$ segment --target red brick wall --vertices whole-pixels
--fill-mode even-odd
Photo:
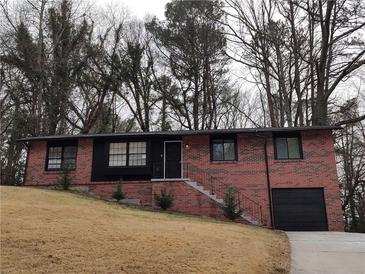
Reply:
[[[262,205],[263,211],[263,219],[264,223],[269,224],[269,217],[267,187],[265,171],[264,153],[263,146],[263,141],[252,135],[240,134],[237,138],[238,161],[226,162],[210,162],[210,145],[209,136],[187,136],[183,138],[184,144],[188,144],[188,147],[184,146],[183,157],[185,162],[204,170],[227,184],[234,185],[241,189],[245,194],[253,200],[258,202]]]
[[[147,206],[152,206],[152,196],[151,194],[152,190],[152,186],[151,182],[123,182],[121,186],[122,186],[122,191],[126,198],[135,199],[139,199],[142,205]],[[118,185],[114,182],[110,183],[106,182],[104,183],[94,184],[89,186],[88,191],[89,193],[101,198],[106,199],[111,199],[113,194],[117,189]]]
[[[342,214],[336,170],[334,149],[331,131],[307,131],[302,133],[304,160],[274,160],[274,150],[271,135],[267,135],[268,139],[268,151],[271,188],[292,188],[323,187],[325,196],[329,230],[343,230]],[[252,134],[237,134],[238,161],[226,162],[210,162],[209,136],[183,136],[183,160],[212,174],[228,184],[232,184],[242,189],[245,195],[258,202],[262,205],[264,222],[270,224],[269,201],[265,170],[264,151],[264,140]],[[182,182],[176,182],[162,183],[146,181],[139,182],[123,182],[123,190],[127,198],[139,199],[147,205],[155,206],[153,199],[153,194],[168,186],[174,194],[175,202],[172,210],[191,214],[209,216],[222,217],[221,212],[209,198]],[[82,186],[88,191],[103,198],[110,199],[112,194],[116,189],[116,182],[91,182],[92,154],[93,144],[91,139],[80,139],[77,154],[76,170],[71,172],[73,183]],[[28,164],[26,175],[26,185],[55,185],[60,176],[60,172],[50,171],[45,171],[46,141],[32,141],[30,145]]]
[[[118,182],[99,182],[95,183],[91,182],[92,157],[93,143],[93,139],[79,139],[76,163],[76,170],[71,172],[70,174],[72,178],[72,185],[76,185],[78,189],[88,192],[104,199],[111,199],[112,193],[116,190]],[[33,185],[51,186],[56,185],[62,173],[58,171],[45,171],[45,166],[47,145],[47,141],[35,141],[30,143],[28,163],[26,174],[26,185]],[[122,189],[127,198],[140,199],[145,205],[152,205],[152,187],[150,181],[129,181],[123,183]]]
[[[27,185],[49,185],[56,184],[62,173],[58,171],[45,171],[46,160],[47,146],[47,141],[34,141],[29,143],[29,147],[28,162],[26,173],[26,179],[25,181]],[[77,153],[76,166],[76,170],[70,172],[74,184],[86,184],[90,183],[91,178],[92,156],[92,152],[93,146],[92,139],[80,139],[78,144]]]
[[[153,194],[159,194],[162,188],[167,188],[174,196],[174,203],[171,209],[173,211],[196,215],[219,217],[223,217],[221,211],[209,198],[182,182],[167,182],[169,183],[157,182],[151,183],[151,181],[131,182],[129,181],[122,184],[122,190],[127,198],[138,199],[146,206],[157,208],[153,198]],[[80,190],[104,199],[111,199],[113,191],[116,191],[118,182],[91,182],[92,154],[93,145],[91,139],[80,139],[78,144],[76,170],[71,172],[72,181],[73,187]],[[30,143],[28,165],[26,175],[26,185],[39,186],[55,186],[62,173],[58,171],[45,171],[45,167],[47,143],[46,141],[35,141]]]
[[[306,131],[302,133],[302,137],[304,160],[287,160],[283,161],[274,159],[274,149],[271,134],[267,134],[268,142],[267,148],[268,152],[271,188],[300,188],[323,187],[324,189],[329,230],[335,230],[342,231],[343,227],[342,212],[339,191],[332,135],[330,131]],[[230,162],[211,162],[210,157],[209,136],[183,136],[184,145],[183,152],[184,161],[207,171],[220,179],[227,184],[232,184],[243,190],[245,194],[262,205],[264,222],[270,225],[269,201],[267,181],[265,170],[264,139],[259,137],[254,134],[237,134],[238,160]]]
[[[160,194],[163,189],[167,190],[168,192],[172,194],[174,198],[172,207],[166,211],[178,212],[193,215],[202,216],[207,216],[216,218],[224,220],[228,220],[224,215],[220,205],[215,202],[205,195],[189,186],[185,183],[181,181],[170,182],[153,182],[152,187],[152,194]],[[242,223],[251,224],[242,218],[239,218],[234,221]],[[158,205],[154,199],[152,199],[152,208],[159,209]]]
[[[342,212],[340,197],[339,184],[337,176],[334,146],[331,131],[314,132],[302,132],[304,160],[284,161],[274,160],[273,149],[269,149],[270,157],[270,164],[271,184],[273,188],[311,188],[324,187],[324,192],[329,230],[344,231]]]
[[[205,195],[197,191],[183,182],[153,182],[152,187],[153,194],[160,194],[161,190],[165,189],[171,193],[174,197],[174,201],[171,210],[174,211],[196,215],[209,216],[214,217],[223,218],[222,210],[219,208],[215,202]],[[155,201],[153,201],[153,207],[157,208]]]

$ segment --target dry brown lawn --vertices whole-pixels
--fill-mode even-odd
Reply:
[[[252,226],[217,221],[212,219],[144,211],[77,195],[58,191],[1,186],[1,273],[266,273],[288,273],[289,257],[288,241],[284,233]]]

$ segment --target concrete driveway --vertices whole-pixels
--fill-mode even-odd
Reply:
[[[291,274],[365,274],[365,234],[337,232],[287,232],[291,247]]]

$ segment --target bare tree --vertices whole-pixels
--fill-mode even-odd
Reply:
[[[119,62],[115,64],[118,75],[118,80],[120,83],[120,89],[118,89],[117,95],[123,99],[142,131],[150,131],[152,123],[152,116],[154,108],[158,100],[158,95],[156,94],[154,82],[153,69],[155,65],[155,57],[150,48],[151,46],[151,40],[148,33],[145,31],[143,22],[133,21],[128,24],[129,32],[124,42],[118,49],[118,56]]]
[[[227,35],[231,46],[227,52],[230,58],[248,67],[253,72],[253,76],[265,91],[267,106],[272,126],[312,125],[322,125],[328,123],[328,116],[329,99],[340,83],[346,80],[365,63],[363,47],[364,43],[358,33],[365,25],[365,8],[363,2],[355,0],[329,1],[285,1],[265,0],[257,2],[252,0],[227,0],[225,9],[228,20],[221,22],[226,26]]]
[[[315,2],[309,3],[304,7],[300,5],[307,13],[312,14],[312,17],[315,21],[315,26],[319,24],[320,36],[320,45],[315,59],[316,87],[316,96],[313,111],[313,124],[318,124],[320,125],[327,124],[328,114],[328,99],[340,83],[352,75],[358,69],[365,64],[365,57],[364,41],[360,40],[356,35],[359,31],[365,27],[365,5],[363,1],[353,1],[349,0],[333,1],[324,1],[320,0],[317,5]]]
[[[346,229],[354,231],[363,232],[365,231],[365,210],[364,206],[365,188],[365,127],[363,123],[359,122],[352,123],[348,123],[345,125],[343,130],[336,132],[336,148],[339,171],[339,175],[342,197],[342,207],[345,213],[345,219]],[[355,100],[351,100],[339,108],[336,115],[338,120],[353,120],[359,117],[357,101]]]

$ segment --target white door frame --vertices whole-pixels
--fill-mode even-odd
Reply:
[[[166,179],[171,179],[171,180],[175,179],[179,179],[183,178],[183,147],[182,145],[183,141],[181,140],[174,140],[170,141],[164,141],[164,171],[163,178]],[[181,145],[181,157],[180,162],[181,170],[181,174],[180,178],[166,178],[166,174],[165,176],[166,170],[166,143],[180,143]]]

